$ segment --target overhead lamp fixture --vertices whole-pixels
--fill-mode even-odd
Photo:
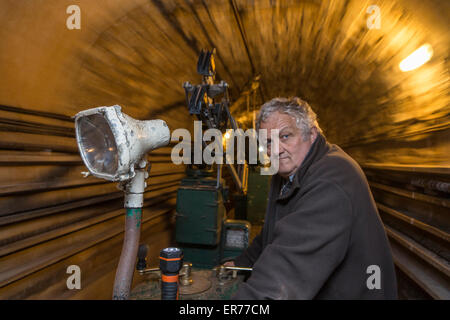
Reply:
[[[405,72],[413,70],[418,68],[430,60],[433,54],[433,50],[431,45],[427,43],[423,45],[416,50],[407,57],[400,62],[399,67],[401,71]]]

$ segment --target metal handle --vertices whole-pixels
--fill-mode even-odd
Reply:
[[[140,270],[138,270],[140,275],[142,275],[152,273],[160,273],[160,268],[158,267],[154,268],[148,268]]]
[[[224,266],[225,269],[230,270],[244,271],[248,271],[252,272],[253,268],[245,267],[228,266]]]
[[[244,267],[228,266],[222,265],[213,269],[215,269],[216,270],[216,274],[220,281],[230,280],[230,273],[226,271],[232,271],[231,278],[231,279],[235,279],[237,276],[237,272],[240,271],[250,271],[250,273],[253,269],[252,268]]]

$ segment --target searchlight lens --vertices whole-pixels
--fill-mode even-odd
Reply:
[[[82,117],[78,120],[79,148],[87,165],[91,171],[97,173],[114,175],[118,169],[118,151],[114,136],[106,119],[100,114],[93,114],[91,115]]]

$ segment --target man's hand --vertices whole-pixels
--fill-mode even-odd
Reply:
[[[226,262],[222,265],[229,267],[234,267],[235,266],[234,261],[228,261]]]

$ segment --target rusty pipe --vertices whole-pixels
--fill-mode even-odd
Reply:
[[[146,187],[145,180],[150,174],[145,171],[146,161],[141,161],[134,177],[127,183],[120,185],[120,188],[124,190],[125,194],[125,207],[126,209],[124,241],[120,258],[115,277],[113,295],[113,300],[125,300],[129,297],[137,256],[139,244],[142,215],[143,199],[143,193]]]
[[[118,266],[115,277],[113,295],[113,300],[124,300],[128,299],[131,288],[131,285],[134,272],[134,268],[137,256],[140,234],[140,229],[142,213],[142,208],[126,208],[125,229],[125,233],[123,246]]]

